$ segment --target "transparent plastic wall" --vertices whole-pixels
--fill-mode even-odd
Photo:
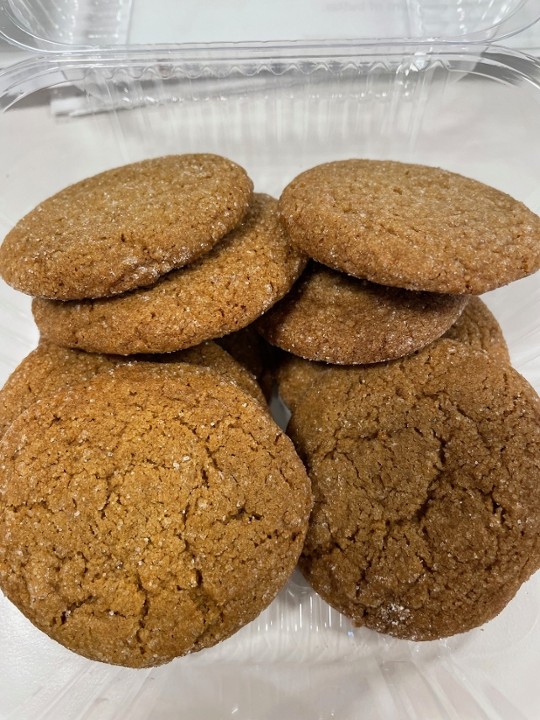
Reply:
[[[225,3],[215,0],[74,0],[0,0],[0,32],[22,46],[39,51],[67,52],[81,50],[100,52],[104,47],[123,45],[176,45],[194,43],[263,42],[276,41],[293,43],[318,40],[333,42],[354,39],[358,42],[392,40],[481,42],[498,40],[524,30],[540,16],[540,8],[535,0],[408,0],[342,2],[338,0],[276,0],[270,4],[235,0]]]

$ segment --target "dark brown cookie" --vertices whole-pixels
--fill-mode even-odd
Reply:
[[[180,364],[180,372],[184,363],[204,366],[213,369],[254,397],[263,408],[267,408],[266,400],[259,386],[249,373],[224,350],[211,341],[187,350],[160,356],[151,356],[152,360],[139,356],[126,360],[123,356],[105,355],[68,349],[43,340],[18,366],[10,376],[0,391],[0,437],[19,414],[36,401],[51,393],[55,393],[72,385],[90,381],[96,374],[120,364],[140,362],[147,365],[151,362],[160,363],[168,373],[174,376],[176,369]]]
[[[435,293],[417,292],[378,285],[337,272],[312,262],[289,293],[257,322],[257,327],[265,339],[284,350],[310,360],[339,364],[366,364],[394,359],[416,351],[437,339],[457,320],[467,303],[469,297]]]
[[[95,352],[122,354],[168,352],[186,348],[240,329],[246,326],[281,298],[289,289],[300,274],[305,264],[305,256],[290,246],[278,220],[275,200],[266,195],[257,194],[245,221],[205,257],[183,269],[172,272],[162,278],[154,286],[116,297],[76,302],[63,302],[38,299],[33,302],[34,316],[43,336],[59,344]]]
[[[280,212],[292,240],[311,257],[335,269],[385,285],[434,292],[479,294],[535,272],[540,266],[540,218],[521,203],[501,192],[474,180],[436,168],[389,161],[352,159],[324,164],[303,172],[287,186],[280,199]]]
[[[162,366],[138,364],[118,366],[33,404],[12,423],[0,442],[0,537],[0,587],[36,626],[70,649],[92,659],[134,667],[154,666],[221,641],[257,616],[272,600],[295,566],[304,539],[311,502],[309,480],[289,440],[252,398],[211,370],[185,365],[173,379]]]
[[[107,296],[154,283],[158,277],[174,268],[183,266],[207,252],[241,221],[247,210],[252,195],[252,183],[243,169],[231,161],[216,155],[192,154],[156,158],[113,169],[70,186],[44,201],[22,219],[6,237],[0,249],[0,272],[5,281],[17,289],[35,296],[65,300]]]
[[[503,609],[524,582],[540,565],[540,402],[534,390],[513,369],[459,342],[440,340],[416,354],[391,363],[352,368],[330,368],[294,408],[289,431],[306,463],[313,487],[315,504],[301,562],[302,571],[322,597],[357,623],[399,637],[420,640],[434,639],[464,632],[491,619]]]

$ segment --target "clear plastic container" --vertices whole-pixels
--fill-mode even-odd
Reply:
[[[504,189],[540,213],[540,61],[496,46],[313,44],[279,46],[192,48],[105,53],[92,59],[51,56],[48,62],[29,60],[0,73],[0,236],[38,202],[69,183],[117,165],[160,154],[202,151],[222,153],[245,166],[259,190],[276,195],[301,170],[328,160],[350,157],[390,158],[441,166]],[[15,720],[116,720],[171,719],[306,720],[334,718],[341,720],[537,720],[540,716],[540,572],[495,620],[474,631],[444,641],[416,643],[394,640],[364,629],[356,629],[316,596],[297,573],[273,604],[256,621],[217,647],[152,670],[136,671],[93,663],[68,652],[38,631],[4,598],[0,596],[0,717]],[[540,391],[540,274],[536,274],[484,297],[503,326],[515,366]],[[37,341],[28,298],[0,284],[0,383]]]
[[[390,40],[482,42],[500,40],[526,29],[540,17],[540,8],[536,0],[411,0],[276,0],[269,2],[204,0],[71,0],[0,0],[0,32],[20,46],[42,52],[66,52],[100,50],[109,46],[170,45],[200,43],[325,40],[339,41],[353,39],[357,42],[382,42]]]

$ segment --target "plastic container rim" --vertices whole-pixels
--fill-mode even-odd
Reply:
[[[168,66],[180,66],[192,63],[207,67],[223,65],[238,70],[249,66],[258,69],[274,70],[276,75],[295,67],[303,75],[324,64],[329,73],[338,73],[344,66],[361,65],[373,61],[394,61],[399,58],[406,60],[415,59],[428,61],[435,58],[452,61],[464,61],[504,66],[523,79],[540,88],[540,59],[523,51],[495,44],[486,44],[473,46],[460,43],[412,43],[362,44],[347,42],[338,45],[326,43],[307,43],[281,46],[260,44],[227,45],[222,44],[211,47],[197,44],[186,46],[147,47],[125,51],[114,49],[104,50],[90,57],[80,53],[67,55],[59,54],[52,56],[33,56],[0,69],[0,95],[19,81],[51,72],[101,69],[113,71],[125,67],[138,68],[150,65],[160,65],[163,73]]]
[[[98,56],[104,51],[140,51],[145,49],[155,52],[203,47],[213,51],[228,48],[240,49],[269,47],[276,51],[286,49],[290,50],[310,44],[303,40],[271,41],[246,41],[231,43],[212,42],[203,44],[180,43],[168,44],[132,44],[80,45],[57,42],[40,36],[22,26],[11,10],[9,0],[0,0],[0,37],[10,44],[37,54],[48,54]],[[527,19],[521,24],[515,24],[515,16],[519,17],[520,9],[523,4],[523,0],[519,8],[510,15],[487,27],[461,36],[439,37],[416,37],[390,38],[380,37],[374,38],[362,37],[339,40],[330,39],[313,41],[313,45],[326,45],[335,49],[345,45],[369,46],[378,45],[386,46],[393,45],[399,46],[408,45],[475,45],[499,43],[503,40],[522,33],[540,21],[540,6],[537,15]],[[492,39],[488,38],[490,31],[495,31]]]

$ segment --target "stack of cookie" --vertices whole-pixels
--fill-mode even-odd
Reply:
[[[3,278],[15,288],[35,296],[34,315],[42,336],[62,345],[90,351],[123,354],[169,352],[189,347],[247,326],[286,293],[305,265],[304,254],[290,247],[278,219],[275,200],[264,194],[252,195],[252,183],[242,168],[230,161],[214,155],[184,155],[153,159],[109,171],[71,186],[39,205],[16,225],[0,247],[0,266]]]
[[[247,325],[288,290],[305,265],[304,254],[290,247],[277,216],[276,201],[265,195],[252,195],[252,183],[242,168],[226,159],[208,154],[158,158],[107,172],[70,187],[38,206],[9,233],[0,251],[2,277],[17,288],[34,296],[34,312],[43,337],[38,347],[16,369],[0,393],[0,587],[35,625],[69,648],[92,659],[134,667],[156,665],[222,641],[258,615],[270,603],[294,569],[305,537],[311,504],[310,482],[289,438],[275,424],[253,375],[210,339]]]
[[[398,358],[420,349],[442,335],[458,318],[470,296],[489,291],[536,271],[540,266],[540,219],[525,206],[501,192],[473,180],[440,169],[388,161],[352,160],[324,164],[302,173],[287,186],[279,201],[280,212],[291,241],[313,260],[293,292],[258,323],[259,330],[271,343],[305,358],[339,364],[362,364]]]
[[[279,202],[257,193],[242,167],[215,155],[182,155],[144,161],[88,178],[45,201],[18,223],[0,247],[0,273],[11,285],[31,295],[42,342],[13,373],[0,394],[0,587],[32,622],[64,645],[90,658],[136,667],[154,665],[219,642],[253,619],[277,594],[297,562],[317,592],[360,625],[405,638],[434,639],[466,630],[494,617],[540,563],[540,401],[531,387],[511,367],[500,327],[476,295],[535,271],[540,265],[540,219],[508,195],[443,170],[386,162],[354,160],[327,164],[303,173],[286,188]],[[292,415],[287,438],[273,421],[256,379],[264,365],[253,329],[285,352],[273,376]]]
[[[263,336],[293,354],[283,358],[275,373],[279,391],[292,414],[288,430],[312,480],[315,503],[300,565],[313,588],[354,622],[398,637],[417,640],[441,638],[471,629],[494,617],[540,565],[540,400],[528,383],[510,366],[506,345],[498,324],[476,295],[522,277],[540,267],[540,219],[517,201],[480,183],[437,169],[387,162],[355,160],[326,164],[303,173],[286,188],[280,200],[280,210],[292,242],[315,259],[290,294],[257,323]]]

